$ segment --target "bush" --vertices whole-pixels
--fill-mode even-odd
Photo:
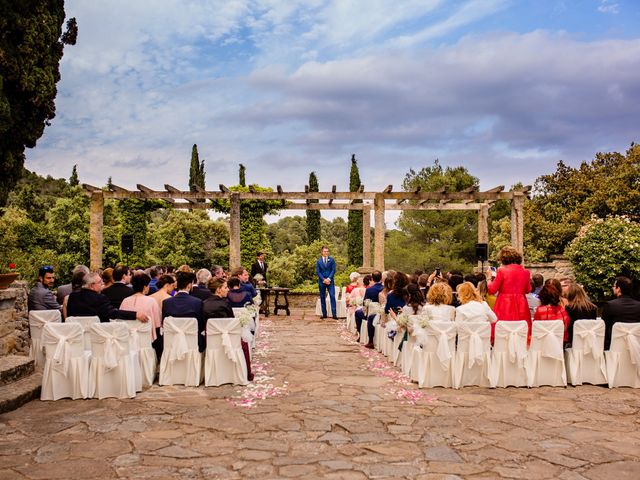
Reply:
[[[640,278],[640,224],[633,222],[626,217],[612,217],[605,219],[594,218],[580,229],[578,235],[568,246],[565,253],[574,266],[577,280],[595,300],[601,301],[609,295],[616,276],[623,275],[636,279]]]

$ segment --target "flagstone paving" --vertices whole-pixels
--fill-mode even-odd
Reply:
[[[385,362],[380,355],[353,343],[338,322],[295,311],[291,317],[270,317],[255,353],[256,382],[246,389],[230,386],[214,388],[154,387],[128,400],[34,401],[13,412],[0,416],[0,479],[159,478],[310,478],[345,479],[387,478],[445,479],[518,478],[603,479],[640,479],[640,391],[586,386],[577,388],[497,389],[472,388],[419,390]]]

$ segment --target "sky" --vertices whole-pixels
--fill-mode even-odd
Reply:
[[[360,0],[222,0],[218,1],[66,0],[66,16],[78,19],[78,44],[65,47],[56,102],[57,114],[34,149],[27,150],[26,167],[41,174],[67,178],[77,163],[80,181],[102,187],[111,175],[114,184],[133,189],[137,183],[162,190],[165,182],[187,190],[191,146],[197,143],[200,158],[205,160],[207,189],[238,184],[238,163],[247,166],[247,182],[302,192],[311,171],[316,171],[321,189],[348,190],[350,158],[355,153],[366,190],[380,191],[390,183],[398,191],[407,172],[429,166],[438,158],[442,166],[463,166],[480,180],[480,189],[533,183],[538,176],[553,172],[559,159],[572,166],[591,160],[598,151],[624,151],[640,137],[640,0],[455,0]]]

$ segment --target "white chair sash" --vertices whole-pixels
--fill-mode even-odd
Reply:
[[[605,325],[602,321],[592,323],[578,320],[574,325],[574,336],[579,336],[582,343],[582,350],[586,353],[591,352],[594,358],[602,353],[602,347],[596,339],[600,336],[604,336]],[[576,327],[580,324],[580,328]]]
[[[629,351],[629,353],[632,364],[640,367],[640,327],[636,324],[632,324],[616,323],[612,333],[612,339],[623,338]]]
[[[103,358],[105,367],[110,370],[118,366],[120,357],[128,352],[129,348],[129,330],[126,325],[118,324],[123,328],[113,328],[111,324],[102,324],[98,323],[91,326],[92,338],[94,343],[100,344],[104,344],[104,354]]]
[[[207,330],[207,335],[220,335],[222,344],[226,355],[231,361],[236,362],[237,358],[234,354],[234,347],[231,339],[230,334],[237,330],[240,325],[240,321],[236,319],[236,321],[226,323],[220,322],[208,322],[207,327],[211,331]]]
[[[187,339],[188,334],[197,336],[198,332],[197,322],[174,322],[169,319],[172,317],[166,317],[164,324],[164,331],[174,335],[174,338],[170,348],[167,353],[169,362],[182,361],[190,349]]]
[[[527,355],[526,346],[527,330],[526,328],[522,328],[511,330],[503,330],[496,327],[495,334],[496,338],[507,339],[509,360],[511,362],[517,361],[519,365],[523,365],[525,359]]]
[[[42,334],[42,339],[43,345],[48,344],[55,344],[56,346],[52,360],[52,368],[65,376],[68,375],[69,362],[70,356],[70,343],[75,342],[82,341],[83,332],[81,327],[68,329],[69,331],[66,335],[49,328],[45,324]]]
[[[469,346],[468,349],[468,368],[472,368],[475,363],[481,364],[484,360],[485,351],[483,345],[486,340],[490,338],[490,328],[486,329],[482,334],[475,329],[470,328],[463,322],[459,322],[457,326],[458,342],[460,342],[468,339]],[[485,323],[481,323],[483,326]]]
[[[562,320],[551,321],[548,320],[544,321],[535,321],[536,327],[532,330],[532,338],[536,338],[541,341],[541,347],[540,351],[542,356],[555,359],[561,361],[564,359],[562,346],[563,326]]]
[[[50,322],[57,323],[61,323],[61,314],[59,310],[34,310],[29,312],[29,325],[31,340],[30,352],[29,353],[31,359],[33,359],[36,366],[43,365],[45,360],[44,357],[42,339],[42,332],[44,325]]]

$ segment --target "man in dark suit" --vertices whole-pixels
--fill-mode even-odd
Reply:
[[[336,272],[336,263],[333,257],[329,256],[329,248],[323,245],[321,253],[323,253],[316,263],[316,271],[318,278],[318,282],[320,297],[320,301],[322,312],[322,318],[327,318],[326,297],[327,289],[329,294],[331,310],[333,319],[337,319],[336,306],[334,276]]]
[[[83,285],[80,291],[70,293],[68,298],[67,307],[67,316],[98,316],[101,322],[108,322],[112,319],[137,320],[144,322],[148,321],[147,315],[133,311],[121,310],[114,308],[110,301],[105,295],[101,293],[104,284],[100,275],[94,272],[85,275],[83,279]]]
[[[376,270],[372,274],[372,280],[374,283],[365,290],[364,301],[369,300],[372,302],[379,302],[379,293],[383,290],[382,277],[382,273]],[[375,333],[375,327],[373,323],[376,315],[368,315],[367,320],[367,330],[369,342],[364,346],[368,348],[374,348],[373,340]],[[360,309],[355,311],[355,317],[357,332],[359,334],[362,322],[365,316],[364,310]]]
[[[130,286],[131,275],[129,267],[125,266],[117,266],[113,271],[112,275],[114,281],[113,285],[106,288],[101,292],[108,297],[114,308],[119,308],[124,298],[133,295],[134,292]]]
[[[191,272],[176,272],[177,292],[174,296],[163,301],[162,306],[162,319],[171,316],[181,318],[196,318],[198,323],[198,344],[200,353],[206,350],[206,337],[202,334],[205,330],[205,322],[203,318],[202,311],[203,300],[189,294],[195,281],[195,275]]]
[[[196,276],[197,284],[193,286],[190,294],[204,301],[212,295],[212,293],[207,286],[208,282],[212,277],[211,273],[208,269],[204,269],[204,268],[197,271]]]
[[[267,285],[267,272],[268,266],[265,260],[265,254],[262,252],[258,252],[256,256],[256,260],[251,267],[251,271],[250,276],[253,281],[256,275],[258,274],[262,275],[264,283],[263,285]]]
[[[616,298],[604,304],[602,317],[605,323],[605,343],[604,348],[608,350],[610,346],[612,329],[614,324],[618,322],[631,323],[640,322],[640,301],[636,300],[631,297],[632,291],[632,281],[628,277],[620,276],[614,281],[613,292]]]

